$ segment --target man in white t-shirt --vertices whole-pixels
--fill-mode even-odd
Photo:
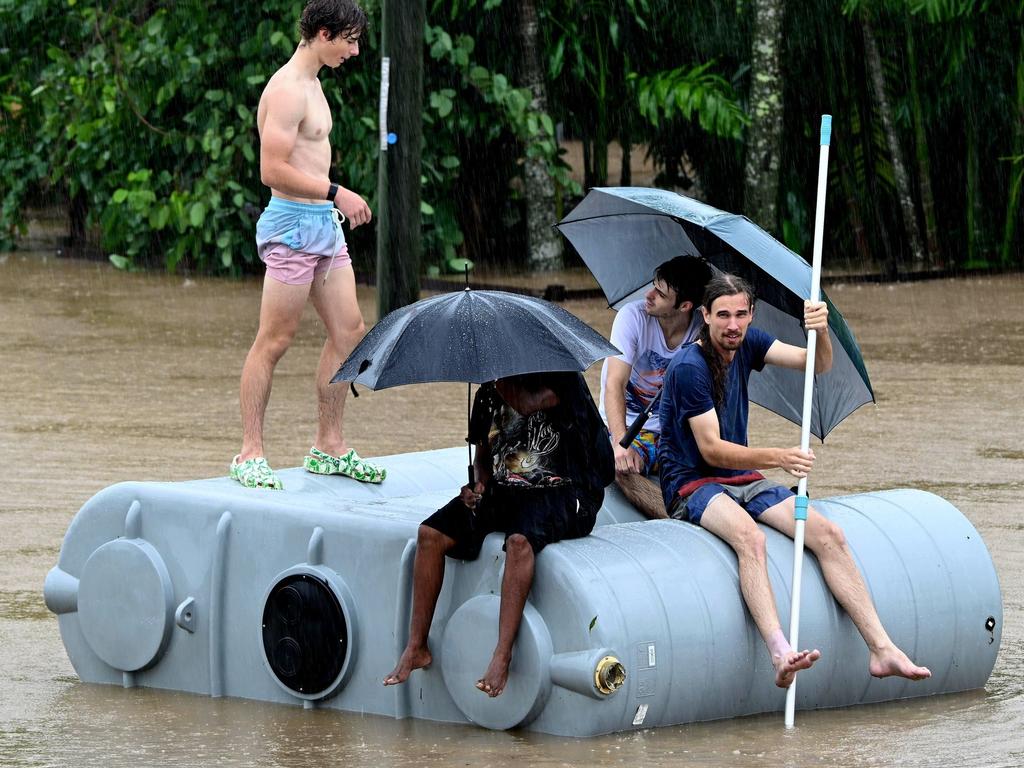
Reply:
[[[611,434],[616,466],[616,484],[640,512],[652,519],[667,517],[658,481],[647,477],[658,473],[657,447],[661,429],[656,409],[628,448],[622,448],[619,443],[635,420],[661,391],[664,373],[673,357],[683,346],[696,340],[703,324],[702,314],[693,310],[700,305],[705,285],[712,276],[711,268],[699,257],[678,256],[660,265],[655,271],[653,285],[642,300],[629,303],[620,309],[613,323],[610,340],[624,354],[606,359],[602,372],[600,409]]]

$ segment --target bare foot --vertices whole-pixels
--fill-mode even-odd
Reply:
[[[781,688],[789,688],[792,684],[798,671],[810,668],[821,656],[820,651],[816,649],[812,651],[807,650],[788,653],[783,656],[775,656],[772,660],[776,670],[775,684]]]
[[[913,680],[921,680],[929,678],[932,674],[928,668],[916,665],[908,658],[904,652],[894,645],[879,651],[871,653],[869,663],[869,671],[872,676],[880,678],[891,676],[898,676]]]
[[[413,670],[428,667],[432,661],[432,655],[426,646],[419,648],[406,648],[394,670],[383,679],[383,685],[387,686],[400,684],[405,682]]]
[[[494,656],[491,661],[487,670],[482,678],[476,682],[476,687],[492,698],[499,696],[503,691],[507,682],[510,659],[504,659]]]

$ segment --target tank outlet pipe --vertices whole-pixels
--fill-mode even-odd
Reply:
[[[552,684],[602,701],[624,685],[626,678],[626,669],[611,650],[607,648],[561,653],[551,657],[550,672]]]
[[[56,566],[48,572],[44,582],[44,600],[47,607],[51,612],[58,615],[78,612],[78,600],[79,580]]]

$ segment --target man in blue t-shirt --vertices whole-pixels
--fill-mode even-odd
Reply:
[[[794,651],[783,634],[768,576],[765,537],[755,520],[793,537],[795,530],[793,491],[766,479],[758,470],[779,468],[800,479],[813,468],[814,453],[795,448],[752,448],[747,445],[748,375],[766,364],[804,370],[808,350],[784,343],[751,325],[755,298],[750,285],[734,275],[722,274],[709,281],[701,307],[705,323],[697,343],[681,350],[666,371],[660,411],[661,429],[660,451],[662,493],[670,516],[697,524],[723,539],[738,555],[740,584],[745,603],[772,657],[778,687],[790,687],[798,670],[809,668],[820,656],[819,650]],[[882,625],[840,528],[809,507],[805,528],[805,545],[815,554],[831,592],[861,633],[869,649],[869,673],[875,677],[899,676],[917,681],[931,676],[929,669],[915,665],[891,640]],[[831,369],[832,353],[825,302],[805,303],[804,328],[818,332],[814,367],[819,374]]]

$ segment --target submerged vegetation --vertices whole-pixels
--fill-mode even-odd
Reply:
[[[645,151],[660,171],[655,183],[700,196],[717,207],[744,212],[800,253],[810,249],[819,115],[835,115],[826,246],[831,258],[894,275],[925,269],[1021,268],[1024,263],[1024,0],[733,0],[687,3],[671,0],[427,0],[424,58],[422,197],[424,264],[442,264],[454,257],[525,267],[538,221],[555,222],[589,186],[632,183],[628,161],[617,178],[609,178],[608,144],[619,142],[624,157]],[[252,3],[146,0],[0,0],[0,250],[13,247],[29,205],[55,200],[67,205],[73,239],[99,232],[99,246],[114,264],[238,274],[253,264],[252,230],[268,192],[259,181],[255,107],[265,81],[294,51],[301,0],[262,0]],[[366,0],[372,24],[358,59],[323,77],[333,115],[334,175],[376,205],[380,1]],[[582,186],[573,181],[558,144],[567,137],[583,144]],[[354,254],[373,254],[373,227],[354,231]]]

